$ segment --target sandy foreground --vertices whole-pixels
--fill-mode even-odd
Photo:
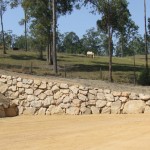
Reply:
[[[150,150],[150,115],[141,115],[106,115],[72,116],[22,116],[11,118],[6,118],[0,119],[0,150]]]

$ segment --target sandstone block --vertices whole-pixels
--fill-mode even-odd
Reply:
[[[17,79],[17,82],[21,82],[22,80],[19,76]],[[10,77],[10,79],[11,79],[11,78]]]
[[[124,103],[127,102],[128,98],[127,100],[127,97],[121,97],[118,99]]]
[[[0,83],[0,93],[4,94],[8,89],[8,85],[6,84]]]
[[[46,108],[40,108],[38,112],[38,115],[46,115]]]
[[[62,89],[68,89],[69,88],[68,84],[62,83],[60,85],[61,90]]]
[[[43,91],[44,90],[38,89],[34,91],[34,95],[36,96],[40,95]]]
[[[0,118],[6,117],[5,116],[5,111],[3,106],[1,104],[0,107]]]
[[[67,104],[61,103],[59,106],[63,109],[67,109],[72,105],[69,103],[65,103]]]
[[[73,93],[78,94],[79,90],[80,89],[75,86],[72,86],[68,88],[73,92]]]
[[[96,106],[96,100],[90,100],[86,103],[88,103],[88,106]]]
[[[85,95],[86,96],[88,92],[88,91],[83,90],[79,90],[79,93]]]
[[[102,93],[97,93],[97,99],[100,100],[105,100],[106,99],[104,94]]]
[[[51,90],[52,90],[53,93],[55,93],[60,90],[58,86],[56,85],[54,85]]]
[[[101,112],[101,114],[110,114],[111,112],[111,108],[109,107],[104,107]]]
[[[33,91],[34,93],[33,89],[26,89],[25,92],[26,93],[29,95],[33,95]]]
[[[105,94],[106,100],[112,102],[116,101],[115,100],[113,95],[111,94]]]
[[[130,100],[138,100],[139,98],[138,94],[134,93],[131,93],[131,95],[129,97]]]
[[[91,100],[95,100],[96,99],[95,95],[88,93],[88,99]]]
[[[46,82],[42,82],[40,86],[39,85],[39,89],[43,89],[43,90],[47,88],[47,83]]]
[[[36,109],[32,107],[26,107],[24,111],[23,110],[23,115],[34,115],[36,111]]]
[[[91,109],[86,107],[82,107],[80,108],[81,114],[83,114],[88,115],[92,113]]]
[[[60,98],[60,97],[64,94],[59,91],[54,94],[54,99],[56,99],[56,100]]]
[[[43,104],[42,105],[42,101],[34,101],[34,106],[32,106],[38,109],[41,108]]]
[[[67,103],[71,102],[71,100],[69,96],[67,96],[63,99],[63,103]]]
[[[127,97],[128,98],[131,93],[129,92],[122,92],[122,96],[121,94],[122,97]]]
[[[78,94],[78,99],[80,99],[82,101],[87,101],[88,100],[86,96],[82,94]]]
[[[123,112],[125,114],[132,114],[143,113],[146,105],[144,101],[140,100],[136,100],[134,101],[130,101],[126,102],[126,103],[124,107]]]
[[[18,82],[17,85],[18,88],[22,88],[23,86],[22,82]]]
[[[145,101],[150,100],[150,95],[139,94],[139,99],[144,100]]]
[[[113,91],[112,94],[112,95],[116,97],[120,97],[122,93],[120,92]]]
[[[110,94],[111,92],[112,91],[108,89],[104,89],[104,93],[106,94]]]
[[[41,100],[44,100],[45,99],[47,95],[43,93],[42,92],[39,96],[38,94],[38,98]]]
[[[96,95],[97,94],[97,90],[89,90],[89,93],[93,95]]]
[[[50,114],[51,112],[51,115],[55,114],[59,115],[57,114],[64,114],[64,113],[63,109],[59,106],[54,107],[52,108]]]
[[[102,100],[98,100],[96,103],[96,107],[101,108],[105,106],[106,106],[107,102]]]
[[[120,114],[121,102],[122,101],[115,101],[117,102],[113,102],[111,106],[111,114]]]
[[[35,96],[33,95],[28,95],[27,97],[27,101],[29,101],[30,102],[35,100]]]
[[[42,85],[41,84],[41,81],[39,80],[34,80],[34,84],[38,86]]]
[[[48,96],[44,101],[43,103],[43,107],[47,107],[46,108],[50,106],[51,102],[53,99],[53,97],[52,96]]]
[[[146,100],[146,105],[150,106],[150,100],[148,100],[147,102]]]
[[[53,94],[51,90],[46,90],[44,93],[48,96],[52,96]]]
[[[100,109],[96,107],[92,106],[91,108],[92,114],[99,114],[100,113]]]
[[[79,113],[80,109],[77,107],[71,107],[66,110],[66,114],[73,115],[79,115]]]
[[[8,117],[13,117],[18,115],[18,108],[16,107],[9,107],[11,108],[6,108],[5,111],[5,116]]]
[[[146,114],[150,114],[150,106],[146,106],[145,109],[144,113]]]
[[[78,107],[80,107],[81,103],[81,100],[77,99],[74,99],[72,100],[73,106]]]
[[[19,106],[18,107],[18,113],[19,115],[23,114],[24,108],[25,107]]]
[[[17,90],[17,87],[15,86],[10,86],[9,89],[10,90],[14,92],[18,91]]]

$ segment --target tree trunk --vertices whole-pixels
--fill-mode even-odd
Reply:
[[[28,47],[27,38],[27,13],[25,8],[24,11],[24,15],[25,19],[23,20],[25,20],[24,25],[25,23],[25,51],[28,51]]]
[[[55,74],[57,74],[57,58],[56,45],[56,1],[55,0],[51,1],[53,2],[53,69]]]
[[[121,35],[121,57],[125,56],[124,55],[124,53],[123,46],[124,48],[123,43],[124,45],[123,39],[123,35]]]
[[[145,66],[147,71],[148,71],[148,54],[147,41],[147,30],[146,17],[146,0],[144,0],[144,14],[145,28],[145,64],[146,62]]]
[[[52,45],[52,39],[53,41],[52,32],[52,28],[51,21],[52,23],[52,18],[50,17],[49,19],[50,25],[47,30],[48,32],[48,43],[47,56],[47,61],[49,65],[53,65],[53,58],[52,55],[53,57],[52,52],[52,48],[53,50]],[[50,13],[52,13],[52,9],[51,0],[49,0],[49,5],[48,5]]]
[[[112,76],[112,48],[111,47],[112,37],[110,23],[110,7],[109,0],[108,1],[108,38],[109,36],[108,42],[109,56],[109,81],[112,82],[113,81]]]
[[[1,7],[0,17],[1,19],[1,25],[2,31],[0,32],[2,32],[3,46],[3,54],[6,54],[6,47],[4,34],[3,21],[3,16],[2,12],[3,14],[2,9]]]
[[[51,39],[50,43],[49,52],[50,57],[49,55],[50,59],[49,61],[51,65],[53,65],[53,43]]]

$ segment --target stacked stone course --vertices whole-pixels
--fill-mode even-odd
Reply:
[[[24,79],[19,77],[15,77],[3,75],[0,75],[0,93],[11,99],[11,105],[17,106],[19,111],[19,115],[23,114],[26,115],[42,115],[65,114],[73,115],[94,114],[125,114],[146,113],[150,113],[150,95],[139,94],[135,93],[127,92],[121,92],[113,91],[109,89],[102,89],[86,87],[79,85],[72,85],[64,83],[50,82],[43,81],[30,79]]]

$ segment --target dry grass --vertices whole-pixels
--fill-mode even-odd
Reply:
[[[108,78],[108,57],[100,56],[95,57],[97,58],[91,59],[93,58],[88,58],[84,55],[72,55],[59,53],[58,56],[58,71],[59,71],[58,75],[62,77],[65,77],[65,71],[66,73],[67,78],[81,78],[85,79],[102,80],[107,80]],[[54,68],[46,63],[46,56],[44,53],[44,60],[40,60],[37,56],[38,56],[37,52],[29,51],[30,52],[20,51],[12,51],[8,50],[6,55],[3,55],[1,51],[0,54],[0,68],[3,69],[13,71],[15,72],[30,73],[38,75],[54,75],[52,68]],[[114,82],[127,83],[133,83],[133,77],[134,79],[133,73],[134,69],[133,62],[133,57],[126,57],[122,58],[114,57],[113,60],[113,76]],[[144,60],[144,56],[136,56],[136,68],[135,66],[137,76],[144,68],[145,61]]]

